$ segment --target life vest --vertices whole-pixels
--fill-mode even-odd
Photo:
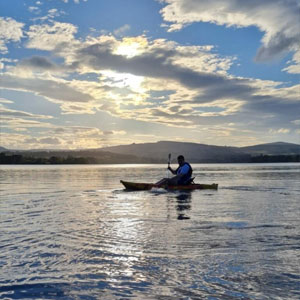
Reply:
[[[193,172],[193,170],[191,166],[188,162],[185,162],[183,165],[183,166],[179,166],[176,170],[176,174],[178,174],[179,169],[184,166],[184,165],[188,165],[189,169],[188,173],[183,176],[180,181],[181,184],[184,184],[190,180]]]

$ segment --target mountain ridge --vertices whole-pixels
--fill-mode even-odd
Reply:
[[[123,145],[101,148],[113,153],[126,154],[130,154],[147,158],[151,157],[154,158],[165,159],[167,153],[172,153],[172,157],[182,154],[191,162],[225,162],[229,161],[233,162],[246,160],[252,155],[275,155],[282,154],[280,155],[300,154],[300,145],[296,144],[281,142],[262,144],[245,147],[223,146],[210,145],[188,142],[166,141],[159,141],[155,143],[147,143]]]
[[[181,154],[185,156],[186,160],[192,163],[220,163],[251,162],[253,157],[266,156],[272,156],[276,160],[275,156],[300,155],[300,145],[291,143],[279,142],[269,143],[243,147],[225,146],[220,146],[203,144],[190,142],[166,141],[160,141],[151,143],[136,143],[92,149],[70,150],[39,150],[35,149],[31,150],[9,150],[5,149],[2,153],[26,157],[47,159],[51,161],[72,161],[72,158],[85,158],[87,162],[102,163],[164,163],[168,154],[172,153],[172,162],[176,162],[177,156]],[[57,160],[52,158],[60,158]]]

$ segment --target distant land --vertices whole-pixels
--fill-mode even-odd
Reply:
[[[178,155],[183,154],[190,163],[234,163],[269,162],[300,162],[300,145],[291,143],[279,142],[242,147],[218,146],[194,143],[164,141],[160,141],[155,143],[149,143],[122,145],[97,149],[75,150],[11,150],[0,147],[0,164],[106,164],[129,163],[165,163],[167,159],[168,154],[172,153],[172,162],[175,163]]]
[[[218,146],[194,143],[162,141],[161,141],[156,143],[134,144],[109,147],[103,148],[107,151],[118,154],[129,154],[145,158],[153,158],[165,161],[168,153],[171,153],[174,161],[178,155],[182,154],[191,162],[207,163],[208,162],[240,162],[249,159],[249,157],[259,155],[300,155],[300,145],[282,142],[278,142],[247,147],[242,147]]]
[[[250,154],[255,155],[265,154],[266,155],[272,155],[293,154],[299,154],[300,145],[291,143],[277,142],[273,143],[263,144],[252,146],[239,148],[243,151]]]

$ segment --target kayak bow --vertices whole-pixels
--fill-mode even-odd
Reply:
[[[121,180],[120,182],[123,184],[126,190],[150,190],[153,188],[163,188],[167,190],[193,190],[212,189],[217,190],[218,188],[218,184],[212,183],[214,184],[199,184],[179,185],[172,186],[168,185],[164,185],[160,186],[155,184],[147,183],[143,183],[129,182]]]

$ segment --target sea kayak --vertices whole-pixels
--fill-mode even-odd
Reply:
[[[129,182],[121,180],[120,182],[123,184],[126,190],[150,190],[153,188],[163,188],[169,190],[193,190],[212,189],[217,190],[218,188],[218,184],[212,183],[214,184],[198,184],[180,185],[171,186],[169,185],[165,185],[159,186],[155,184],[147,183],[143,183]]]

